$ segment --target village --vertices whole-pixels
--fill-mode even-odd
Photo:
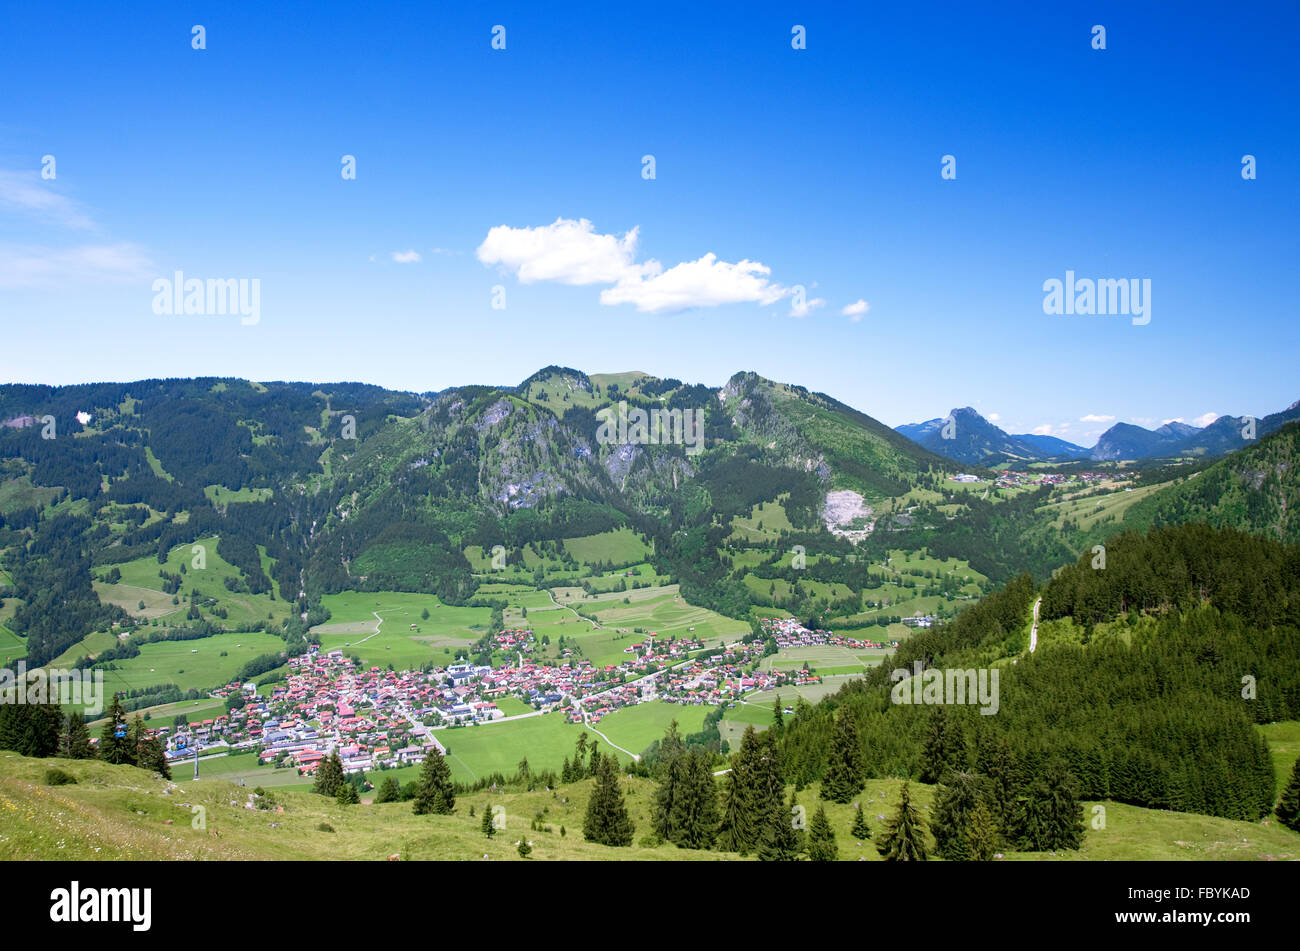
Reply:
[[[372,666],[365,669],[341,650],[322,652],[317,646],[288,661],[285,681],[271,684],[269,695],[261,695],[254,683],[232,683],[211,693],[226,702],[227,714],[153,730],[164,740],[170,761],[217,753],[256,752],[260,765],[294,770],[307,777],[336,749],[348,774],[420,764],[430,748],[447,749],[436,734],[462,726],[557,713],[568,721],[594,725],[617,709],[649,701],[714,706],[735,702],[751,693],[788,685],[800,686],[821,682],[810,669],[762,669],[760,661],[774,650],[831,645],[855,649],[879,648],[887,645],[806,628],[795,619],[772,618],[761,621],[762,637],[708,649],[702,641],[644,635],[643,640],[624,649],[631,657],[619,664],[598,667],[566,648],[554,663],[531,658],[538,645],[530,629],[508,629],[492,636],[492,647],[514,660],[499,667],[464,662],[417,671],[396,671]],[[530,712],[507,715],[497,703],[510,696],[530,706]]]

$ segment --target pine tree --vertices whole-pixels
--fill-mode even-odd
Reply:
[[[584,729],[580,734],[576,742],[574,759],[572,765],[572,781],[581,781],[591,774],[584,760],[587,753],[587,745],[588,735]],[[592,749],[594,757],[594,743]]]
[[[400,786],[395,778],[390,776],[385,778],[378,788],[373,801],[377,804],[395,802],[400,800],[401,796]]]
[[[838,848],[835,841],[835,835],[824,810],[824,805],[819,803],[817,810],[809,826],[808,845],[808,852],[810,861],[835,861],[838,857]]]
[[[924,822],[919,812],[911,801],[909,784],[903,783],[899,807],[877,844],[877,851],[888,861],[925,861],[928,857],[925,841]]]
[[[589,801],[583,827],[583,835],[586,840],[609,846],[629,846],[633,840],[634,826],[626,808],[613,755],[603,756],[597,752],[593,754],[593,767],[595,782]]]
[[[1013,819],[1016,843],[1023,851],[1055,851],[1065,849],[1078,849],[1082,843],[1084,832],[1082,807],[1075,796],[1073,780],[1060,760],[1052,760],[1041,776],[1019,800]]]
[[[678,757],[664,770],[662,779],[656,788],[652,805],[652,828],[655,836],[664,841],[675,841],[674,822],[676,818],[676,802],[684,793],[683,771],[685,766],[684,757]]]
[[[968,858],[973,861],[991,861],[996,854],[1000,835],[993,809],[986,801],[981,800],[976,805],[970,817],[966,832]]]
[[[491,838],[495,835],[496,831],[491,804],[484,805],[480,825],[480,829],[486,837]]]
[[[984,777],[965,772],[957,773],[950,772],[944,776],[943,784],[939,786],[931,828],[936,841],[936,852],[946,859],[955,861],[971,859],[970,848],[971,824],[976,807],[989,799],[988,783]]]
[[[326,760],[322,761],[318,767],[312,791],[323,796],[333,797],[337,796],[341,784],[345,781],[342,763],[337,747]]]
[[[94,750],[90,743],[89,731],[85,723],[83,715],[78,711],[72,711],[67,718],[64,732],[60,740],[60,755],[67,758],[78,759],[86,759],[94,756]]]
[[[680,774],[680,789],[673,802],[670,824],[672,831],[671,841],[684,849],[710,849],[716,838],[719,819],[717,789],[712,773],[710,756],[702,750],[693,750],[677,760],[675,767]]]
[[[795,829],[794,818],[797,813],[786,809],[782,803],[770,807],[759,831],[757,850],[758,858],[762,861],[796,861],[802,849],[802,842],[799,831]]]
[[[1281,822],[1287,827],[1296,831],[1300,831],[1300,758],[1293,766],[1291,776],[1277,805],[1275,812]]]
[[[860,803],[855,808],[855,817],[851,830],[851,834],[855,839],[862,840],[870,839],[872,833],[864,812]]]
[[[356,787],[352,782],[344,781],[339,787],[336,797],[337,802],[341,805],[354,805],[360,803],[360,797]]]
[[[773,720],[772,729],[775,735],[779,737],[784,726],[784,715],[779,694],[773,701]]]
[[[119,696],[115,694],[111,704],[107,721],[102,731],[99,746],[100,756],[105,762],[116,765],[128,764],[132,762],[132,752],[129,743],[126,715]]]
[[[677,729],[677,722],[674,718],[659,746],[653,772],[659,782],[652,805],[652,828],[655,835],[663,841],[677,841],[674,823],[677,818],[676,800],[685,794],[685,749]]]
[[[429,749],[422,770],[413,801],[413,810],[416,815],[434,814],[447,815],[454,811],[455,803],[455,796],[449,768],[439,748],[435,745]]]
[[[862,790],[864,783],[862,754],[856,718],[846,708],[840,714],[830,752],[829,761],[821,789],[821,797],[839,803],[847,803]]]
[[[758,738],[751,724],[743,734],[739,750],[732,758],[730,771],[728,776],[725,802],[716,845],[720,850],[746,854],[753,846],[758,832],[757,819],[752,809],[752,775],[758,754]]]
[[[963,726],[955,714],[950,714],[942,704],[933,708],[922,752],[921,763],[921,782],[937,784],[948,771],[959,772],[967,770],[967,747]]]
[[[146,737],[141,740],[138,746],[138,758],[136,765],[142,768],[157,773],[164,779],[171,779],[171,774],[163,742],[157,737]]]

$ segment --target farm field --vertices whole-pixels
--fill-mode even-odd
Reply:
[[[565,550],[576,560],[585,564],[604,562],[616,565],[626,565],[644,561],[651,551],[632,529],[624,527],[616,530],[587,536],[565,539],[563,543]]]
[[[559,772],[564,758],[572,755],[578,736],[585,730],[580,725],[566,723],[561,715],[553,713],[508,722],[439,730],[435,735],[448,750],[448,760],[454,781],[471,782],[497,771],[508,776],[516,772],[519,762],[526,757],[534,769],[550,768]],[[631,758],[611,749],[608,744],[589,733],[589,739],[597,740],[605,753],[613,752],[625,763]]]
[[[147,713],[150,727],[166,726],[170,728],[177,715],[184,714],[190,722],[213,718],[226,713],[224,701],[205,698],[198,700],[185,700],[143,708],[130,712],[129,716],[134,717],[137,713],[144,717]],[[95,720],[87,721],[93,724],[102,724],[106,714],[102,714]],[[107,688],[108,676],[106,672],[106,690]]]
[[[853,671],[862,671],[881,662],[891,654],[892,650],[870,650],[856,651],[835,645],[783,648],[776,654],[763,658],[760,667],[767,670],[788,670],[801,668],[806,662],[812,670],[828,672],[832,669],[846,668]]]
[[[171,683],[182,689],[210,689],[229,683],[244,664],[261,654],[278,653],[284,649],[284,640],[274,635],[258,632],[243,632],[223,634],[195,640],[158,642],[141,646],[139,656],[114,662],[117,669],[104,671],[105,687],[109,690],[135,690],[146,686]]]
[[[779,696],[783,705],[793,705],[796,699],[801,696],[810,703],[815,704],[824,697],[836,692],[849,680],[858,678],[862,675],[852,674],[842,674],[823,677],[821,683],[798,687],[786,686],[773,690],[757,691],[744,697],[749,703],[767,707],[770,711],[774,699]]]
[[[209,536],[174,547],[162,566],[155,557],[146,556],[114,566],[121,572],[118,584],[97,584],[96,589],[102,598],[118,604],[132,616],[181,623],[185,619],[191,590],[197,589],[201,599],[211,599],[228,613],[227,618],[211,617],[204,603],[199,605],[204,616],[218,625],[229,627],[242,623],[252,623],[269,619],[281,621],[289,616],[291,605],[266,593],[231,592],[225,585],[225,577],[243,578],[242,573],[217,553],[217,537]],[[160,569],[182,578],[177,605],[170,604],[172,596],[164,593]],[[201,555],[204,568],[195,568],[195,559]],[[109,568],[99,568],[95,575],[105,574]],[[145,610],[138,609],[140,599],[146,602]]]
[[[653,701],[619,709],[603,718],[594,727],[605,734],[609,740],[623,748],[639,755],[654,741],[662,738],[671,722],[676,719],[679,731],[683,736],[703,730],[703,720],[712,709],[706,706],[674,704],[661,701]]]
[[[467,648],[485,634],[492,610],[485,608],[455,607],[441,604],[435,595],[382,591],[378,592],[346,592],[324,596],[321,601],[331,613],[330,621],[312,628],[312,633],[319,635],[323,651],[341,650],[357,655],[365,666],[393,666],[397,669],[417,668],[428,662],[449,663],[458,648]],[[428,620],[421,618],[424,610],[430,612]]]

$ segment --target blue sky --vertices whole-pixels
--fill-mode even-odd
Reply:
[[[1296,4],[1254,5],[1248,17],[1190,4],[1114,3],[1004,5],[995,17],[972,3],[933,13],[794,4],[549,7],[494,4],[388,6],[308,4],[233,12],[226,4],[5,5],[0,21],[0,323],[0,380],[55,383],[198,375],[370,382],[420,391],[467,383],[512,384],[552,362],[599,373],[633,369],[717,385],[742,368],[832,394],[891,425],[927,419],[969,403],[1013,432],[1044,431],[1087,445],[1116,419],[1151,424],[1223,413],[1264,415],[1299,399],[1300,73],[1295,64]],[[1078,277],[1150,279],[1152,320],[1043,314],[1044,280]],[[258,279],[260,319],[153,313],[155,278]],[[1258,178],[1242,180],[1242,155],[1256,156]],[[941,156],[956,157],[956,180],[941,179]],[[192,25],[206,27],[206,50],[191,49]],[[356,156],[356,180],[340,176],[342,155]],[[806,27],[807,49],[791,49],[793,25]],[[1092,49],[1093,25],[1106,26],[1106,50]],[[490,48],[495,24],[506,27],[506,49]],[[44,155],[55,156],[56,178],[40,177]],[[655,179],[642,178],[643,155],[655,156]],[[491,307],[495,285],[505,288],[505,309]]]

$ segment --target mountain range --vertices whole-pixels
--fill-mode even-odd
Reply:
[[[968,465],[995,465],[1000,463],[1061,462],[1080,460],[1110,461],[1189,457],[1216,457],[1246,447],[1289,422],[1300,418],[1300,400],[1281,411],[1253,421],[1248,417],[1222,416],[1203,428],[1174,420],[1152,430],[1128,423],[1117,423],[1101,435],[1093,448],[1085,448],[1053,436],[1033,434],[1010,435],[970,407],[953,409],[948,417],[895,427],[899,432],[931,452]]]

